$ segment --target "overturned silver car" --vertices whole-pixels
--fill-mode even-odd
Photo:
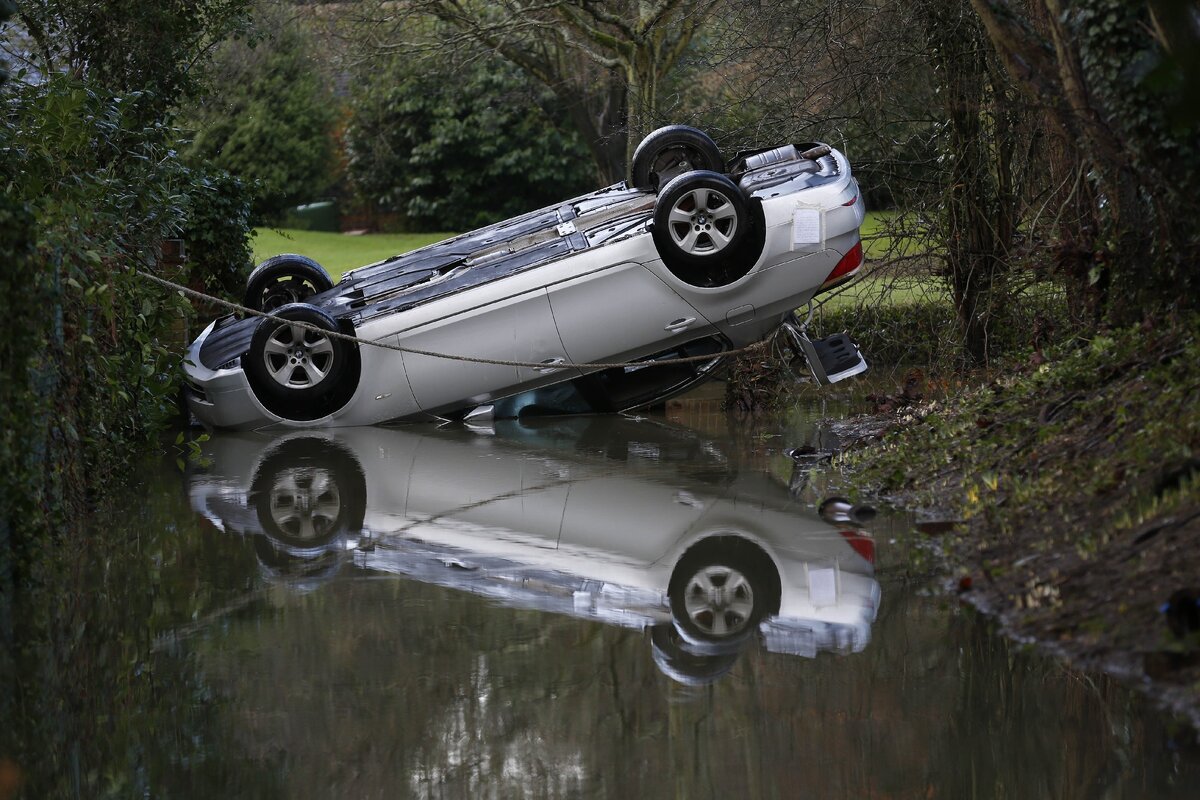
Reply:
[[[205,425],[233,428],[363,425],[410,418],[622,411],[653,405],[711,376],[727,353],[763,339],[786,324],[791,347],[805,358],[818,382],[832,382],[864,371],[868,364],[844,333],[814,343],[794,321],[795,309],[854,275],[864,262],[859,230],[866,212],[846,157],[824,144],[808,143],[740,154],[727,164],[711,138],[694,128],[675,124],[655,131],[640,144],[633,158],[632,180],[346,273],[335,287],[321,266],[300,255],[280,255],[259,265],[248,280],[246,306],[273,316],[229,315],[210,324],[192,345],[185,362],[187,403]]]

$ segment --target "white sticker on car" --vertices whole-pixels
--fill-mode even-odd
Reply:
[[[821,244],[822,240],[821,210],[817,209],[799,208],[794,210],[793,221],[793,246]]]
[[[813,605],[817,607],[829,606],[837,603],[837,577],[836,570],[832,568],[815,568],[808,571],[809,580],[810,598]]]

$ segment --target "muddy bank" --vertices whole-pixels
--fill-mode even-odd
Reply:
[[[877,413],[846,421],[841,434],[854,443],[839,459],[860,490],[915,510],[930,546],[945,555],[948,588],[998,617],[1009,635],[1037,643],[1083,667],[1104,669],[1142,687],[1200,729],[1200,626],[1196,596],[1200,587],[1200,329],[1195,321],[1163,331],[1144,326],[1049,350],[995,378],[932,400],[930,386],[912,381],[877,401]]]

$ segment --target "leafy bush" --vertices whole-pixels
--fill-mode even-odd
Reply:
[[[240,40],[226,42],[216,55],[211,72],[213,92],[186,112],[180,124],[191,131],[194,139],[185,151],[190,161],[212,164],[252,184],[255,214],[261,219],[278,223],[287,207],[323,196],[330,185],[334,168],[334,140],[335,106],[328,89],[309,58],[313,42],[297,25],[284,21],[278,14],[264,13],[258,19],[262,41],[252,44]]]
[[[124,95],[133,108],[125,116],[146,125],[164,119],[167,112],[200,89],[198,64],[204,62],[216,41],[239,32],[245,21],[249,0],[108,0],[41,0],[21,3],[19,18],[22,28],[32,41],[32,46],[25,46],[41,75],[69,74],[98,88]]]
[[[223,170],[194,168],[187,170],[188,182],[182,237],[187,248],[186,275],[188,283],[211,294],[240,299],[253,260],[251,244],[252,190],[245,182]]]
[[[187,224],[198,238],[197,261],[164,274],[177,281],[189,281],[189,271],[206,285],[225,284],[246,261],[246,211],[227,216],[237,197],[225,193],[229,180],[184,169],[171,147],[173,130],[161,124],[141,126],[126,116],[138,99],[95,89],[61,75],[41,85],[11,87],[0,121],[0,149],[6,153],[0,209],[0,243],[6,265],[0,287],[0,429],[4,432],[0,468],[5,481],[0,497],[0,529],[30,533],[73,507],[129,457],[132,444],[159,430],[175,412],[178,356],[169,345],[171,333],[188,308],[186,301],[137,275],[137,270],[166,270],[160,264],[162,240],[179,236]]]
[[[494,60],[481,60],[457,67],[446,64],[427,74],[406,63],[394,63],[364,76],[356,96],[347,135],[348,176],[357,192],[368,202],[384,210],[403,212],[413,230],[465,230],[540,207],[594,187],[590,155],[577,136],[555,126],[536,103],[543,95],[511,65]]]

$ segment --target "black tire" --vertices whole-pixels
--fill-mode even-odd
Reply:
[[[754,544],[735,536],[722,536],[704,540],[686,552],[675,567],[668,591],[675,627],[693,645],[728,645],[743,641],[753,635],[764,617],[779,610],[780,586],[778,573],[768,556]]]
[[[359,462],[344,448],[321,438],[304,437],[284,442],[261,462],[252,480],[249,498],[254,507],[261,529],[277,552],[289,559],[311,560],[331,543],[342,537],[355,536],[360,532],[365,512],[365,479]]]
[[[635,150],[632,163],[631,176],[632,184],[635,188],[656,192],[676,176],[692,170],[723,171],[725,164],[720,150],[709,136],[696,128],[684,125],[669,125],[658,129],[646,136]]]
[[[334,283],[326,270],[317,262],[304,256],[293,254],[281,254],[268,259],[257,266],[248,277],[244,305],[256,310],[269,312],[288,304],[303,302],[314,295],[331,289]]]
[[[751,227],[751,218],[744,195],[730,179],[718,173],[707,171],[695,171],[678,176],[665,186],[656,200],[652,234],[657,249],[664,262],[681,278],[696,285],[710,285],[709,275],[725,267],[739,252],[739,246]]]
[[[256,395],[269,410],[287,419],[310,420],[335,411],[349,399],[358,378],[356,346],[351,342],[327,335],[323,332],[342,333],[333,319],[314,306],[297,302],[274,310],[275,318],[262,318],[251,339],[249,349],[243,360],[243,368]],[[288,324],[290,322],[306,323],[321,330],[315,331]]]

